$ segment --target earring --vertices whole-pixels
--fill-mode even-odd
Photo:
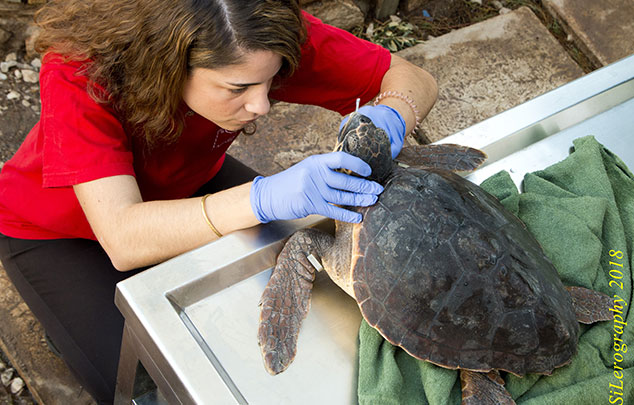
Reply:
[[[257,130],[257,126],[255,122],[250,122],[245,125],[245,126],[242,130],[242,131],[245,135],[249,136],[253,135],[256,131]]]

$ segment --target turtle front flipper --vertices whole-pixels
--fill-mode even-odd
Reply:
[[[310,306],[310,296],[315,276],[315,269],[307,257],[312,254],[317,260],[333,245],[334,239],[332,235],[313,229],[303,229],[292,235],[280,253],[270,279],[262,295],[260,303],[261,310],[258,340],[266,369],[270,374],[275,375],[285,370],[295,358],[297,339],[301,323],[306,316]]]
[[[577,319],[579,323],[589,324],[601,321],[606,321],[613,320],[614,314],[610,309],[614,307],[614,301],[606,294],[585,288],[576,286],[569,286],[565,288],[570,294]]]
[[[501,377],[498,372],[494,370],[486,374],[478,372],[466,370],[460,370],[460,375],[462,391],[462,405],[514,405],[516,404],[508,392],[504,387],[504,381]]]
[[[408,146],[402,149],[395,161],[412,167],[426,169],[439,169],[451,171],[472,171],[479,167],[487,158],[486,154],[480,150],[463,146],[452,144],[435,144],[431,145],[422,145]]]

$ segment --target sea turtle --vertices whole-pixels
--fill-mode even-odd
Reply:
[[[564,287],[554,267],[523,223],[499,203],[497,199],[476,185],[452,172],[458,170],[473,170],[484,161],[485,155],[477,150],[456,145],[429,145],[404,148],[398,159],[411,165],[405,169],[391,160],[389,139],[384,131],[375,127],[368,117],[354,113],[339,134],[337,149],[359,156],[372,166],[372,178],[386,186],[375,206],[357,209],[364,215],[361,224],[337,222],[335,236],[315,229],[304,229],[293,234],[284,247],[262,296],[258,339],[267,371],[273,375],[284,371],[294,359],[300,325],[308,310],[315,271],[312,258],[319,260],[332,280],[357,301],[364,319],[390,342],[417,358],[451,369],[460,369],[464,404],[514,404],[504,385],[498,369],[520,376],[529,373],[550,374],[555,368],[568,364],[576,350],[579,332],[578,321],[586,323],[612,319],[610,299],[607,295],[579,287]]]

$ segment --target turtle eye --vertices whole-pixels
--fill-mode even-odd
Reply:
[[[346,152],[355,151],[358,147],[358,141],[357,137],[351,136],[350,136],[346,139],[345,146],[345,150]]]

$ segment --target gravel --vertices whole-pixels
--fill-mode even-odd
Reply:
[[[0,350],[0,405],[35,405],[36,403],[27,388],[23,379],[18,374],[8,361],[5,355]]]

